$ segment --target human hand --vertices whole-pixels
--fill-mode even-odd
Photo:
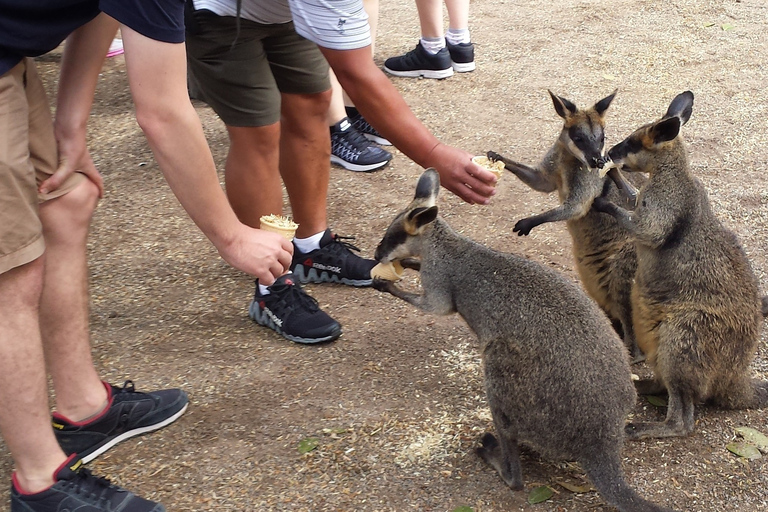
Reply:
[[[217,247],[218,252],[228,264],[257,278],[260,284],[268,286],[287,271],[291,263],[293,252],[293,244],[281,235],[254,228],[241,224],[239,230],[229,243]]]
[[[59,166],[54,173],[40,184],[39,189],[40,193],[47,194],[59,188],[72,173],[79,172],[83,174],[97,186],[99,191],[99,198],[103,197],[104,190],[103,179],[95,166],[88,150],[84,133],[69,136],[57,131],[56,137],[59,157]]]
[[[496,192],[496,175],[471,161],[473,155],[465,151],[440,143],[432,151],[429,156],[429,166],[435,168],[439,173],[442,186],[470,204],[488,204],[491,198]]]

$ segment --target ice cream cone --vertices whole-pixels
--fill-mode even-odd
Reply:
[[[377,264],[371,271],[371,278],[378,278],[391,281],[396,281],[401,279],[404,269],[399,261],[392,261],[394,262],[382,263]]]
[[[260,229],[280,234],[290,241],[293,240],[298,225],[289,218],[277,215],[269,215],[260,217]]]
[[[500,161],[493,161],[485,156],[476,156],[472,158],[472,162],[478,165],[493,173],[497,176],[497,180],[501,178],[504,170],[504,163]]]

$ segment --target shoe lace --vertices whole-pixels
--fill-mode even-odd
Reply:
[[[360,152],[364,151],[371,143],[353,126],[351,126],[347,131],[340,133],[342,144],[355,149]]]
[[[119,388],[115,387],[115,389],[117,389],[119,393],[136,393],[135,386],[132,380],[125,380],[122,388]]]
[[[313,312],[319,310],[319,305],[316,299],[307,294],[300,286],[293,284],[280,289],[271,291],[278,300],[278,303],[285,307],[299,307]]]
[[[333,234],[332,236],[332,240],[334,244],[334,247],[344,248],[358,252],[361,252],[361,249],[347,241],[350,240],[356,240],[356,236],[344,236]]]
[[[75,478],[68,483],[76,494],[85,495],[91,498],[95,498],[100,502],[109,500],[111,494],[120,489],[116,486],[112,484],[108,478],[94,476],[88,468],[80,468],[77,472]]]

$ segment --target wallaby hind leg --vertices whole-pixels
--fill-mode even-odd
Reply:
[[[657,505],[640,497],[627,483],[621,465],[619,452],[621,447],[608,447],[604,449],[598,448],[592,451],[593,455],[590,459],[579,460],[579,462],[600,494],[607,503],[615,507],[622,512],[675,512],[671,509]]]
[[[652,438],[682,437],[691,433],[694,428],[694,402],[692,397],[681,393],[676,387],[671,387],[667,389],[669,394],[667,415],[664,422],[656,422],[630,423],[625,426],[626,434],[630,439],[637,440]]]
[[[481,437],[481,446],[476,448],[476,453],[498,472],[504,482],[513,490],[522,490],[524,486],[516,433],[512,429],[509,420],[503,412],[491,403],[491,410],[498,437],[498,440],[493,434],[487,433]]]

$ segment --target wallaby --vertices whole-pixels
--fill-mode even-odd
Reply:
[[[556,113],[565,120],[558,139],[535,168],[511,160],[489,150],[488,159],[503,161],[506,168],[534,190],[547,193],[557,190],[561,205],[544,213],[518,221],[513,230],[520,235],[528,235],[532,228],[544,223],[565,220],[572,239],[572,248],[578,273],[587,292],[600,306],[614,323],[634,361],[642,360],[643,356],[635,341],[632,323],[630,293],[636,267],[634,242],[627,231],[620,227],[614,219],[591,209],[594,197],[602,196],[633,209],[636,190],[646,179],[640,175],[628,180],[616,168],[610,171],[611,179],[601,177],[597,167],[603,167],[605,113],[613,100],[616,92],[601,100],[589,109],[581,110],[572,102],[549,91]]]
[[[526,443],[546,456],[578,461],[606,501],[624,512],[669,511],[641,498],[627,483],[621,466],[625,419],[636,403],[636,394],[632,384],[628,354],[605,316],[578,286],[555,271],[519,256],[494,251],[456,233],[439,215],[435,204],[440,185],[437,171],[428,168],[420,177],[413,202],[392,221],[374,255],[382,263],[418,258],[423,294],[406,292],[390,281],[374,280],[373,286],[434,314],[446,315],[457,311],[478,337],[483,355],[486,391],[498,439],[490,433],[484,435],[477,454],[497,470],[504,482],[515,491],[524,487],[517,443]]]
[[[685,145],[679,133],[692,114],[693,94],[687,91],[675,97],[660,120],[644,125],[611,149],[608,154],[615,165],[624,171],[649,173],[649,181],[639,191],[637,208],[630,212],[602,198],[595,199],[595,208],[611,214],[636,240],[637,268],[632,295],[632,307],[636,339],[654,371],[654,378],[637,381],[637,389],[642,395],[667,391],[669,395],[667,416],[664,422],[628,424],[627,433],[633,438],[685,436],[694,430],[694,405],[707,399],[724,408],[760,408],[768,406],[768,382],[752,380],[749,372],[758,344],[765,300],[759,296],[757,279],[735,234],[721,224],[712,210],[703,184],[690,173]]]

